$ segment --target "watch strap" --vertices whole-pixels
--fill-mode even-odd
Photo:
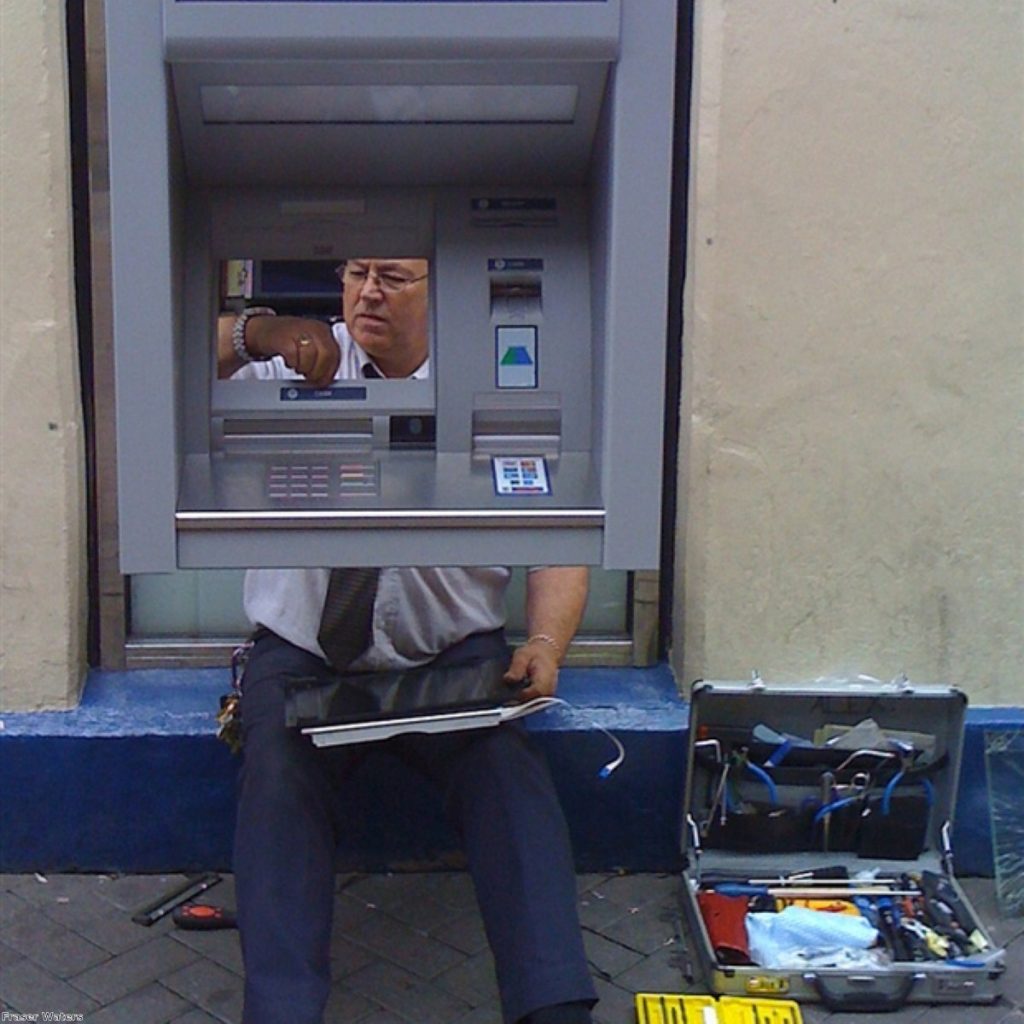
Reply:
[[[253,317],[270,316],[276,316],[276,311],[270,307],[262,306],[246,307],[236,319],[232,329],[232,346],[235,354],[242,363],[246,364],[256,361],[266,361],[269,357],[254,357],[247,348],[245,342],[245,331],[248,320]]]

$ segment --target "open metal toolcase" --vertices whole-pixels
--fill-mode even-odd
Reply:
[[[950,838],[962,749],[966,696],[956,688],[856,680],[805,685],[771,685],[756,677],[750,682],[700,682],[691,696],[682,907],[710,991],[722,995],[770,997],[822,1003],[838,1011],[887,1011],[908,1003],[984,1003],[996,1000],[1005,966],[1004,951],[995,945],[956,880]],[[879,940],[865,957],[813,956],[798,952],[760,964],[750,961],[748,914],[777,912],[792,905],[831,913],[814,917],[831,936],[843,910],[861,926],[858,913],[878,929]]]

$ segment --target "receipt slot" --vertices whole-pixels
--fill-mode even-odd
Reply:
[[[659,561],[676,24],[676,0],[505,0],[491,3],[229,0],[106,0],[120,544],[123,571],[131,573],[185,568],[370,564],[589,564],[618,569],[655,568]],[[325,385],[292,376],[222,371],[217,348],[218,324],[255,306],[286,316],[332,321],[344,316],[339,275],[362,262],[394,296],[407,285],[381,277],[388,260],[419,267],[428,356],[412,376],[345,376]]]

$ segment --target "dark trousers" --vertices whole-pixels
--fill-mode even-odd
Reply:
[[[245,673],[242,702],[243,752],[234,858],[239,923],[246,974],[244,1024],[319,1024],[330,989],[329,957],[337,838],[345,827],[344,808],[339,806],[337,781],[365,751],[364,745],[321,749],[284,722],[285,678],[296,675],[330,677],[323,661],[267,632],[255,644]],[[595,999],[578,922],[574,868],[566,825],[545,760],[520,726],[512,724],[441,735],[407,735],[375,744],[399,755],[439,787],[448,819],[460,835],[496,965],[504,1018],[510,1024],[542,1006]],[[507,651],[501,632],[471,637],[442,654],[434,664],[445,665]]]

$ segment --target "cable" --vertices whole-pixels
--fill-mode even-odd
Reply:
[[[608,729],[596,721],[590,716],[562,698],[549,696],[534,699],[506,710],[505,717],[511,719],[523,717],[536,711],[540,711],[558,705],[564,706],[575,714],[581,715],[589,724],[602,732],[614,746],[617,755],[602,767],[596,775],[601,779],[607,779],[623,762],[626,756],[624,746]]]
[[[835,811],[845,807],[853,805],[861,800],[861,796],[853,796],[851,797],[846,797],[835,800],[821,807],[814,816],[811,826],[817,826],[825,818]]]
[[[906,772],[900,771],[891,779],[884,789],[881,807],[882,815],[889,815],[893,791],[904,778]],[[931,807],[934,801],[934,788],[928,778],[913,779],[908,782],[916,782],[924,787],[927,806]]]
[[[774,806],[778,806],[778,792],[775,782],[765,770],[747,759],[744,760],[745,767],[761,781],[768,788],[770,802]]]

